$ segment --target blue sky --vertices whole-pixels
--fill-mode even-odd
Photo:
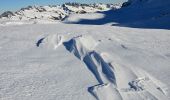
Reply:
[[[73,2],[88,3],[96,3],[94,2],[99,3],[117,3],[122,2],[127,0],[0,0],[0,13],[1,13],[8,10],[14,11],[20,9],[21,7],[25,7],[29,5],[47,5],[52,4],[50,5],[61,4],[67,2]]]

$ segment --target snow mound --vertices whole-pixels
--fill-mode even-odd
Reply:
[[[122,98],[120,93],[119,92],[116,88],[113,88],[111,84],[101,84],[103,85],[99,85],[92,87],[90,87],[89,90],[97,100],[123,100],[123,98]]]
[[[39,47],[42,46],[43,47],[57,49],[61,44],[62,46],[62,44],[64,40],[64,36],[56,34],[52,35],[50,35],[44,38],[39,39],[36,44],[38,48]]]
[[[91,36],[85,36],[81,35],[76,37],[75,37],[70,40],[69,41],[64,43],[65,47],[66,45],[67,50],[68,50],[73,53],[75,54],[75,56],[79,58],[80,59],[81,59],[88,53],[86,52],[93,51],[96,46],[97,46],[98,42],[94,40]]]
[[[82,60],[82,61],[92,73],[95,77],[98,82],[98,84],[89,88],[89,92],[98,100],[109,100],[113,99],[118,100],[131,100],[136,98],[140,98],[137,100],[143,100],[150,99],[159,100],[163,99],[164,100],[168,100],[168,98],[166,95],[166,87],[163,83],[158,80],[154,78],[146,72],[141,69],[131,66],[125,65],[121,65],[117,63],[112,60],[112,56],[108,54],[110,53],[100,51],[100,52],[95,50],[95,48],[97,43],[92,37],[88,36],[84,36],[80,35],[82,36],[73,37],[70,41],[66,42],[63,43],[67,50],[68,50],[72,53],[78,58]]]

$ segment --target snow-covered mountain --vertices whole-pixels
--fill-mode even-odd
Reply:
[[[125,24],[125,23],[130,25],[127,26],[142,27],[146,26],[152,28],[150,27],[162,28],[160,27],[164,28],[162,27],[170,28],[170,22],[169,24],[170,18],[169,20],[170,14],[170,9],[169,4],[170,6],[170,0],[128,0],[128,2],[125,2],[121,10],[124,13],[122,14],[118,14],[117,18],[118,17],[121,17],[123,15],[127,15],[125,19],[121,18],[118,20],[123,20],[123,21],[119,23]],[[129,21],[131,22],[128,22]]]
[[[163,6],[161,7],[166,6],[168,6],[170,3],[170,1],[168,0],[128,0],[128,1],[123,3],[123,6],[138,6],[143,7],[141,6],[146,7],[150,7],[150,8],[154,7],[158,7]]]
[[[99,11],[103,11],[111,9],[115,9],[119,6],[111,4],[87,4],[71,3],[67,3],[62,5],[48,6],[29,6],[25,8],[20,9],[19,11],[13,12],[8,11],[3,13],[0,17],[3,19],[18,20],[37,20],[35,19],[44,20],[48,20],[50,21],[61,20],[67,16],[71,13],[77,13],[81,14],[86,13]]]
[[[170,29],[170,22],[169,24],[170,18],[169,20],[170,15],[170,11],[169,7],[170,3],[170,0],[130,0],[127,2],[123,3],[121,8],[120,9],[104,11],[102,12],[98,12],[93,15],[93,16],[97,15],[101,17],[96,17],[96,19],[84,18],[87,16],[85,15],[81,15],[76,18],[75,18],[77,15],[69,17],[67,21],[67,23],[82,24],[99,25],[103,25],[105,24],[115,26],[131,27],[136,28],[157,28],[162,29],[167,28],[165,29]],[[74,18],[76,19],[80,19],[78,20],[74,20]]]

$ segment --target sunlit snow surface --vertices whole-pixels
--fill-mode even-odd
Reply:
[[[137,97],[140,99],[153,98],[161,100],[161,98],[167,99],[169,91],[168,88],[170,85],[169,77],[170,75],[169,71],[170,59],[170,30],[151,29],[143,29],[123,28],[103,25],[99,26],[79,25],[65,24],[59,23],[57,24],[39,24],[19,25],[1,26],[0,29],[0,69],[0,98],[3,100],[24,100],[28,99],[37,100],[57,100],[93,100],[97,98],[103,100],[109,100],[109,98],[116,98],[128,100],[134,99]],[[38,48],[36,44],[41,38],[44,38],[39,45]]]
[[[169,14],[154,18],[161,26],[155,27],[156,25],[152,27],[146,27],[140,26],[142,21],[144,25],[151,23],[148,25],[154,24],[152,19],[149,17],[143,21],[145,19],[140,18],[139,23],[134,20],[133,26],[137,25],[136,28],[129,28],[132,27],[129,23],[125,26],[116,18],[117,22],[108,18],[115,17],[115,15],[108,16],[106,11],[103,16],[102,12],[81,14],[72,14],[62,22],[60,21],[54,22],[50,22],[46,20],[28,21],[13,21],[5,19],[0,19],[0,95],[0,99],[5,100],[169,100],[170,92],[169,88],[170,86],[170,33],[168,19]],[[114,25],[113,22],[122,25]],[[112,11],[108,11],[110,15]],[[155,9],[155,14],[157,13]],[[111,21],[112,23],[107,23]]]

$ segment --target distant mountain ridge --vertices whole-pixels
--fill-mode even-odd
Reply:
[[[29,6],[21,9],[15,12],[7,11],[0,15],[1,20],[2,19],[15,20],[39,20],[37,19],[43,20],[47,20],[51,21],[60,20],[64,19],[65,17],[72,13],[76,13],[80,14],[92,12],[101,11],[112,9],[116,9],[120,7],[120,5],[112,4],[88,4],[72,3],[66,3],[62,5],[57,5],[41,6]]]

